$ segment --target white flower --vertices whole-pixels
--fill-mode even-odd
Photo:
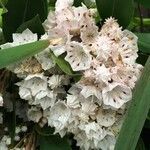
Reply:
[[[117,83],[113,83],[111,84],[102,90],[102,95],[104,104],[110,106],[114,108],[118,108],[117,109],[121,107],[122,105],[126,103],[130,100],[131,100],[132,96],[132,93],[130,88],[124,85],[121,85]]]
[[[20,141],[20,136],[16,135],[14,138],[15,141],[18,142]]]
[[[30,89],[22,87],[21,85],[19,88],[19,94],[21,99],[32,101],[33,97],[32,99],[32,94]]]
[[[10,145],[11,143],[11,138],[9,136],[6,141],[6,145]]]
[[[116,137],[111,135],[106,135],[106,137],[98,143],[98,148],[101,148],[103,150],[114,150],[114,148],[116,141]]]
[[[87,137],[85,133],[85,132],[79,130],[75,135],[74,138],[77,142],[77,146],[81,146],[79,147],[84,150],[88,150],[92,147],[93,149],[93,142],[91,140],[87,139]]]
[[[107,127],[111,126],[115,123],[116,119],[115,116],[115,112],[109,109],[107,110],[99,109],[96,116],[97,120],[98,123],[102,126]]]
[[[16,127],[15,132],[17,134],[19,134],[21,132],[21,128],[20,127]]]
[[[116,40],[117,41],[121,39],[122,35],[122,31],[121,28],[120,28],[118,23],[116,22],[118,21],[111,17],[107,19],[106,20],[104,24],[101,29],[100,34],[101,35],[107,35],[107,36],[111,38],[109,39]]]
[[[37,41],[38,39],[37,34],[32,33],[29,29],[27,29],[21,33],[17,33],[13,34],[13,42],[15,45],[19,45],[28,43]]]
[[[79,102],[78,95],[71,95],[67,94],[67,106],[71,108],[79,108],[80,106]]]
[[[47,30],[51,29],[56,26],[56,21],[55,12],[51,11],[50,11],[47,18],[44,22],[43,24],[45,31],[49,31]]]
[[[26,88],[30,90],[32,94],[32,96],[34,96],[38,93],[43,90],[46,90],[47,88],[47,78],[42,74],[36,74],[32,75],[29,75],[25,78],[26,79],[16,84],[17,85],[21,87]]]
[[[71,42],[67,49],[67,57],[66,55],[65,60],[69,62],[73,70],[76,71],[85,70],[90,68],[91,61],[91,57],[89,53],[88,54],[88,50],[80,43],[76,42]]]
[[[67,82],[68,84],[68,77],[63,75],[53,75],[49,78],[48,83],[50,88],[51,86],[51,89],[57,88],[61,86],[66,84]],[[66,83],[65,84],[65,82],[66,82]]]
[[[22,132],[27,132],[28,129],[27,126],[22,126],[21,129]]]
[[[56,56],[58,56],[62,54],[66,51],[66,44],[70,38],[68,34],[69,33],[67,33],[60,28],[52,28],[54,29],[49,29],[46,39],[53,40],[53,41],[49,46],[49,47],[53,52]]]
[[[90,115],[95,115],[95,111],[96,111],[98,106],[91,101],[88,100],[80,104],[82,105],[81,109],[85,114]]]
[[[125,31],[122,33],[129,32],[127,33],[131,36],[129,37],[124,36],[122,39],[121,39],[118,51],[120,54],[123,62],[127,64],[132,65],[134,64],[138,56],[137,53],[138,49],[137,42],[137,37],[133,34],[126,30],[127,31]]]
[[[56,99],[56,95],[53,91],[47,90],[45,91],[40,91],[35,97],[35,102],[34,100],[33,104],[36,105],[40,104],[43,109],[44,110],[48,108],[53,106],[55,103]]]
[[[103,59],[106,60],[111,56],[111,52],[113,48],[112,45],[112,41],[106,36],[102,36],[104,35],[100,36],[96,39],[95,43],[92,44],[91,49],[94,49],[96,51],[97,57],[98,59],[103,60]]]
[[[29,29],[27,29],[21,33],[14,33],[13,36],[13,43],[7,43],[3,45],[0,46],[2,49],[7,48],[14,47],[12,46],[17,46],[29,43],[34,42],[38,40],[37,34],[32,33]]]
[[[74,0],[57,0],[55,5],[56,11],[59,11],[68,7],[71,7],[73,4]]]
[[[84,125],[81,125],[80,128],[81,130],[85,131],[86,135],[89,140],[93,140],[95,145],[97,145],[99,141],[101,141],[106,135],[105,129],[104,131],[99,124],[94,122],[89,123]]]
[[[35,56],[38,61],[41,65],[44,70],[48,70],[55,66],[55,65],[51,57],[50,56],[50,50],[49,49],[45,49],[45,50],[41,52],[36,55]]]
[[[71,114],[70,110],[66,105],[64,102],[59,102],[61,101],[57,102],[50,110],[48,118],[47,116],[48,122],[48,124],[53,127],[55,127],[55,133],[56,133],[64,129],[67,125],[67,123],[69,119]]]
[[[29,121],[39,122],[39,121],[42,117],[42,113],[40,109],[41,108],[35,107],[31,107],[28,111],[28,117]]]
[[[95,86],[97,85],[86,85],[88,86],[80,84],[79,87],[80,85],[81,90],[81,94],[86,98],[91,97],[89,96],[94,96],[97,97],[100,101],[102,97],[101,93],[101,89],[98,87]]]
[[[0,95],[0,107],[3,106],[3,98],[1,92]]]
[[[84,25],[88,24],[87,23],[87,22],[92,24],[93,22],[95,25],[94,19],[91,17],[89,16],[91,15],[89,9],[86,7],[87,6],[82,3],[82,6],[77,7],[73,7],[74,17],[79,23],[81,26]]]
[[[91,43],[95,42],[98,37],[98,33],[99,35],[98,31],[98,27],[94,24],[89,24],[85,25],[82,29],[81,27],[81,36],[82,42],[88,44],[89,45]]]
[[[95,71],[94,69],[94,71],[96,78],[97,81],[100,82],[108,83],[108,81],[109,81],[111,77],[111,73],[109,68],[106,68],[104,64],[102,66],[98,66],[96,69]]]

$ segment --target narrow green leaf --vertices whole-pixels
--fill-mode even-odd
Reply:
[[[150,94],[149,89],[150,91],[150,57],[149,57],[144,69],[141,77],[136,86],[133,94],[133,98],[132,100],[129,108],[125,119],[119,135],[115,148],[115,150],[134,150],[138,141],[140,134],[147,116],[150,106],[150,99],[149,101]]]
[[[96,3],[99,13],[103,20],[111,16],[112,16],[117,19],[118,19],[119,24],[125,28],[128,26],[133,16],[134,12],[134,4],[133,0],[96,0]]]
[[[82,5],[80,4],[85,0],[74,0],[74,4],[73,5],[77,7]]]
[[[66,138],[61,138],[61,137],[57,135],[53,135],[48,137],[40,136],[39,143],[40,141],[40,150],[71,150],[71,148]]]
[[[18,61],[20,61],[30,56],[32,56],[48,47],[49,46],[49,42],[48,40],[44,40],[42,41],[38,41],[31,43],[18,46],[10,48],[0,50],[0,69],[5,67],[9,65]]]
[[[43,25],[42,27],[42,23],[40,19],[39,15],[36,15],[35,17],[28,21],[23,23],[17,30],[16,32],[18,33],[22,33],[24,30],[28,28],[29,29],[34,33],[37,33],[39,35],[43,35],[45,31],[44,30]]]
[[[90,0],[83,0],[85,4],[88,8],[95,8],[96,7],[96,3],[94,1]]]
[[[56,57],[51,51],[51,54],[52,58],[59,67],[63,72],[69,75],[73,75],[73,71],[70,65],[67,61],[65,61],[63,57],[59,56],[60,57]]]
[[[138,44],[140,51],[144,52],[142,53],[146,53],[150,54],[150,33],[135,33],[138,37]]]

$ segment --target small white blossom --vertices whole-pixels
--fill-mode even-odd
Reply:
[[[106,135],[106,136],[103,140],[98,143],[98,147],[102,149],[103,150],[114,150],[114,148],[116,141],[116,137],[111,135]]]
[[[60,102],[57,102],[50,110],[48,118],[47,116],[48,122],[48,124],[53,127],[55,127],[55,133],[56,133],[62,130],[66,127],[68,120],[71,114],[70,110],[66,105],[65,103],[58,101]]]
[[[45,50],[41,52],[36,55],[35,56],[38,61],[41,65],[44,70],[48,70],[55,66],[55,65],[51,57],[50,56],[50,50],[49,49],[45,49]]]
[[[45,91],[40,91],[35,97],[35,102],[34,100],[33,104],[36,105],[40,104],[43,109],[44,110],[48,108],[53,106],[55,103],[56,99],[56,95],[53,91],[47,90]]]
[[[116,120],[115,116],[115,112],[109,109],[110,110],[105,110],[99,109],[97,113],[96,119],[97,117],[97,122],[102,126],[107,127],[112,126],[115,122]]]
[[[51,89],[57,88],[63,86],[61,85],[66,85],[64,84],[68,83],[68,79],[67,76],[61,75],[54,75],[50,77],[48,81],[49,87],[51,87]]]
[[[19,140],[20,142],[20,136],[16,135],[14,138],[14,140],[18,142]]]
[[[17,83],[16,85],[17,85],[21,87],[25,88],[31,91],[32,95],[33,96],[34,96],[38,93],[43,90],[46,90],[47,88],[47,78],[42,74],[36,74],[32,75],[28,75],[25,79],[25,80],[22,81]],[[28,95],[29,97],[29,94]]]
[[[39,120],[40,120],[42,116],[42,112],[41,112],[40,108],[35,107],[31,107],[28,111],[28,117],[29,121],[39,122]]]
[[[58,11],[59,11],[73,5],[74,0],[57,0],[56,3],[55,7],[57,12]]]
[[[113,83],[107,87],[103,89],[102,93],[103,99],[104,104],[118,109],[119,108],[124,104],[130,100],[131,100],[132,96],[132,93],[130,88],[124,85],[120,85],[117,83]]]
[[[19,134],[21,132],[21,128],[20,127],[16,127],[15,132],[17,134]]]
[[[79,101],[78,97],[79,99],[78,95],[69,95],[68,93],[67,98],[67,106],[72,108],[76,108],[80,107]]]
[[[28,130],[27,126],[22,126],[21,129],[22,132],[26,132]]]
[[[7,48],[8,48],[16,46],[25,44],[37,41],[38,39],[37,34],[32,33],[29,29],[27,29],[21,33],[14,33],[13,36],[13,42],[11,43],[7,43],[3,45],[1,45],[1,47],[2,49]]]
[[[66,55],[65,60],[67,60],[70,64],[73,70],[76,71],[85,70],[90,68],[91,62],[91,58],[90,54],[89,54],[87,49],[80,43],[75,42],[71,42],[69,45],[68,49],[67,50],[67,57]]]

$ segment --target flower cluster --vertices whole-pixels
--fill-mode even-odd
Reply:
[[[132,96],[132,91],[135,86],[136,81],[139,79],[141,71],[143,67],[139,64],[136,63],[137,53],[138,49],[137,44],[137,38],[134,34],[127,30],[122,30],[122,29],[114,18],[109,17],[101,28],[97,26],[93,17],[94,13],[83,4],[79,7],[73,7],[73,0],[57,0],[55,11],[50,12],[47,19],[43,24],[46,33],[40,38],[43,39],[55,40],[55,44],[51,44],[46,50],[17,64],[10,66],[9,69],[15,73],[22,81],[15,84],[19,86],[19,94],[21,98],[27,101],[30,107],[28,107],[28,120],[37,122],[42,128],[47,122],[49,126],[56,128],[54,133],[59,133],[62,137],[69,133],[73,134],[78,146],[82,149],[88,150],[91,149],[96,149],[109,150],[114,149],[115,142],[122,124],[126,110],[127,102],[131,100]],[[63,55],[64,59],[69,63],[73,71],[83,75],[77,83],[73,82],[72,77],[64,74],[50,57],[50,51],[52,51],[56,57]],[[37,41],[37,35],[27,29],[21,34],[13,34],[13,43],[7,43],[1,46],[1,48],[10,47],[35,41]]]

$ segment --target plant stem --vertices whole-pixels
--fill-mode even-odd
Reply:
[[[139,2],[138,4],[138,8],[140,20],[140,31],[143,32],[143,18],[140,6]]]

